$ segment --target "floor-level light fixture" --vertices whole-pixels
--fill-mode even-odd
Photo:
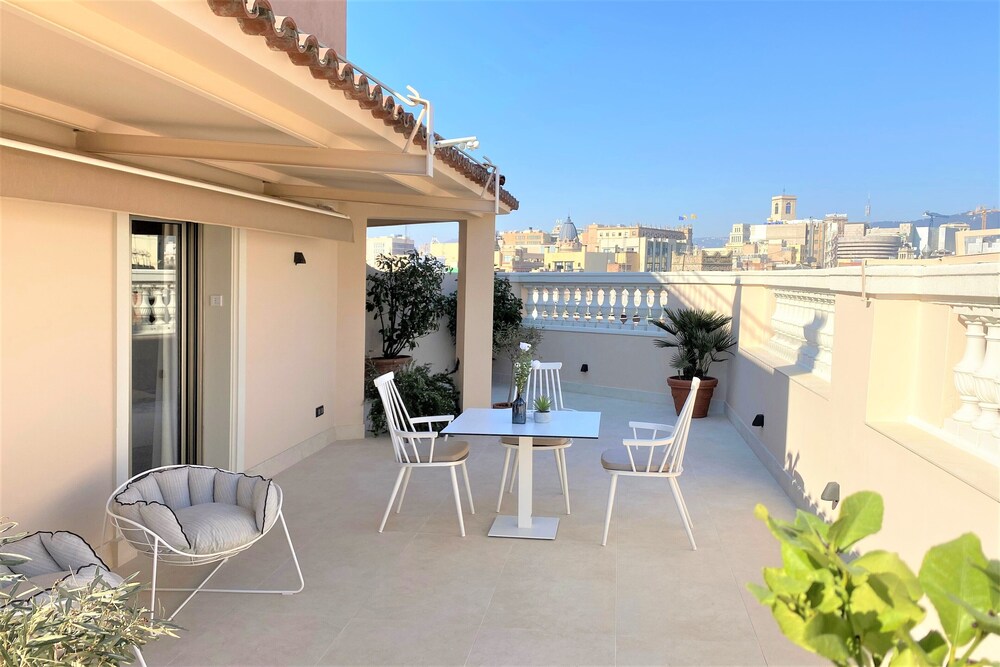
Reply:
[[[832,509],[836,508],[840,500],[840,485],[836,482],[828,482],[821,494],[821,499],[823,500],[832,502]]]
[[[764,427],[764,416],[761,412],[760,414],[756,414],[752,422],[752,426],[757,427]]]
[[[293,256],[293,261],[295,265],[306,264],[306,260],[302,252],[296,251]]]

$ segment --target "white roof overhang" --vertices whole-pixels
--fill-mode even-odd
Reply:
[[[392,207],[408,222],[473,218],[494,213],[493,194],[440,160],[427,177],[424,148],[412,147],[405,153],[406,137],[372,116],[371,112],[288,60],[286,53],[267,49],[259,37],[245,34],[234,19],[216,16],[204,0],[61,2],[6,0],[0,3],[0,131],[5,138],[161,173],[214,184],[262,198],[304,203],[297,211],[320,215],[328,226],[334,218],[328,209],[350,201]],[[499,213],[510,212],[500,201]]]

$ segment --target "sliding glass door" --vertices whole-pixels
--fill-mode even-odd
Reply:
[[[193,224],[133,219],[131,233],[132,278],[131,417],[130,475],[160,466],[195,462],[194,421],[195,414],[194,352],[196,337],[194,313],[196,250]]]

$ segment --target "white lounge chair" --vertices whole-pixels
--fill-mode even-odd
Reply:
[[[162,588],[161,591],[182,591],[191,593],[170,616],[169,621],[199,592],[227,593],[294,594],[304,590],[304,580],[282,512],[282,491],[272,480],[205,466],[176,465],[156,468],[133,477],[115,490],[107,502],[106,511],[108,517],[126,541],[139,551],[153,559],[152,588],[150,609],[155,612],[158,565],[198,566],[218,563],[196,588]],[[259,541],[280,520],[300,582],[298,588],[285,590],[234,589],[208,589],[204,587],[212,576],[231,558]]]

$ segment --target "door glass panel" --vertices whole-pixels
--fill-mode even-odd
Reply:
[[[184,331],[181,287],[183,282],[177,278],[182,275],[181,224],[135,220],[132,224],[131,248],[132,262],[132,365],[131,444],[130,466],[132,476],[154,467],[181,463],[183,441],[181,416],[182,394],[181,336]]]

